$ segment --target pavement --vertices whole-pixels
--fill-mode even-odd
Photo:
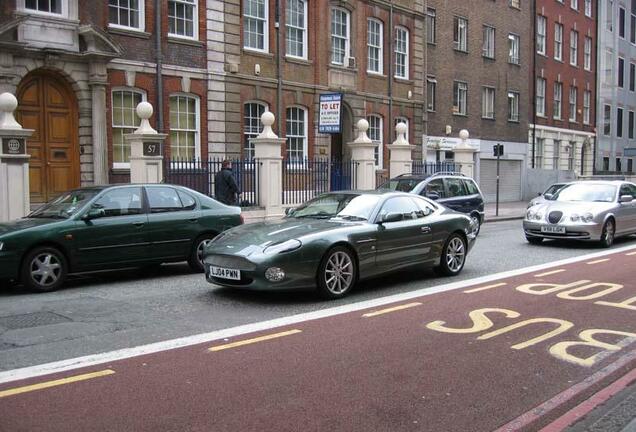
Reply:
[[[495,203],[485,203],[485,222],[493,222],[510,220],[523,219],[527,209],[528,201],[521,201],[517,202],[500,202],[498,211]]]

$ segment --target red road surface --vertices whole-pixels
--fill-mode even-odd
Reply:
[[[538,430],[636,366],[636,338],[636,312],[635,256],[623,252],[606,256],[609,260],[588,265],[591,260],[375,308],[296,324],[250,335],[121,360],[116,362],[0,385],[0,431],[188,431],[491,431],[505,426],[505,430]],[[567,284],[584,280],[611,284],[563,294],[564,289],[541,295],[516,290],[519,285],[542,283]],[[2,397],[3,391],[111,368],[115,374]],[[301,330],[289,335],[212,352],[210,347],[292,330]],[[593,334],[595,339],[611,345],[598,347],[575,343],[593,329],[620,333]],[[492,332],[536,317],[562,320],[529,324],[494,336]],[[362,316],[367,313],[413,303],[421,304],[371,317]],[[566,330],[523,347],[518,346],[556,329],[559,322]],[[507,309],[509,317],[498,311],[479,314],[474,311],[486,308]],[[469,294],[464,291],[498,283],[507,284]],[[456,332],[440,331],[442,324],[430,325],[438,320]],[[541,277],[535,276],[553,270],[566,270]],[[591,365],[583,365],[584,360],[596,354]],[[534,286],[527,290],[543,290],[550,287]],[[475,333],[464,330],[475,326]]]

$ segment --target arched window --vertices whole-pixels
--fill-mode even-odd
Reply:
[[[255,138],[262,130],[262,125],[260,119],[263,113],[267,110],[267,106],[258,102],[249,102],[244,104],[243,144],[243,157],[246,159],[254,159],[254,147],[250,140],[250,139]]]
[[[395,77],[398,78],[408,79],[409,75],[409,34],[408,29],[401,27],[396,27],[395,42]]]
[[[307,112],[304,108],[298,107],[288,107],[286,111],[286,133],[287,157],[288,161],[292,162],[296,161],[301,162],[307,155]]]
[[[382,117],[375,115],[368,115],[366,119],[369,123],[368,136],[377,146],[374,151],[375,161],[376,168],[382,169],[383,163],[383,159],[382,128]]]
[[[112,122],[113,168],[130,168],[130,144],[125,142],[124,135],[131,133],[140,125],[140,120],[136,113],[136,108],[139,103],[146,100],[146,94],[140,90],[129,88],[117,88],[112,91],[111,108]]]
[[[170,141],[171,157],[182,159],[192,159],[200,157],[200,148],[199,144],[200,138],[199,101],[197,97],[191,95],[181,94],[170,95],[169,101]]]

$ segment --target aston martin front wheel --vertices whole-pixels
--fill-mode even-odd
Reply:
[[[352,253],[346,247],[338,246],[331,249],[326,253],[321,262],[318,270],[317,281],[317,288],[320,295],[325,298],[330,299],[334,299],[343,297],[352,289],[355,284],[357,275],[357,266],[356,261]]]
[[[440,264],[436,270],[441,274],[447,276],[454,276],[459,274],[464,267],[467,250],[466,242],[462,236],[454,232],[447,240],[443,248],[441,257],[440,258]]]

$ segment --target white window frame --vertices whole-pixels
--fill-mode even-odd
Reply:
[[[115,87],[111,89],[111,99],[110,103],[111,115],[111,130],[113,131],[117,129],[132,129],[131,134],[139,125],[139,124],[131,126],[129,125],[115,125],[114,112],[115,114],[114,105],[114,94],[118,92],[127,92],[140,94],[142,102],[147,100],[147,94],[144,90],[133,87]],[[113,153],[113,169],[130,169],[130,162],[115,162],[114,154],[115,150],[114,146],[114,142],[111,142]],[[131,108],[133,112],[133,116],[136,116],[136,106]]]
[[[348,67],[348,60],[350,56],[351,24],[351,16],[348,10],[338,7],[331,7],[330,12],[331,12],[330,21],[330,39],[331,43],[330,48],[330,64],[339,66]],[[343,13],[345,18],[346,32],[345,36],[339,35],[334,35],[332,27],[335,14],[334,12]],[[342,63],[334,61],[334,38],[336,38],[344,40],[344,53]]]
[[[383,117],[377,114],[370,114],[366,116],[366,119],[369,124],[368,136],[376,145],[374,150],[375,168],[378,169],[383,169]],[[379,137],[375,139],[373,130],[371,129],[378,130]],[[378,127],[377,127],[372,123],[376,120],[379,122]]]
[[[545,16],[537,15],[536,34],[537,53],[546,56],[547,34],[547,19]]]
[[[437,20],[436,9],[427,6],[426,17],[426,39],[427,43],[432,44],[436,44],[436,35],[437,37],[436,30]]]
[[[545,117],[545,110],[546,106],[545,102],[546,94],[546,80],[538,76],[536,84],[536,115],[540,117]]]
[[[268,53],[269,51],[269,0],[263,0],[264,6],[264,17],[260,17],[247,14],[245,9],[248,1],[244,0],[241,13],[243,21],[243,49],[245,50]],[[252,20],[263,23],[263,48],[253,47],[246,45],[247,39],[245,36],[247,25],[246,26],[248,20]]]
[[[308,113],[308,109],[303,106],[297,105],[291,105],[286,107],[285,114],[285,137],[286,141],[285,145],[287,164],[291,167],[296,166],[300,167],[304,166],[303,161],[308,158],[308,138],[309,134]],[[302,118],[304,133],[303,135],[296,135],[288,134],[288,124],[291,120],[289,114],[289,110],[293,110],[301,110],[303,116]],[[301,160],[290,158],[290,139],[302,139],[302,156]]]
[[[467,82],[455,80],[453,83],[453,115],[467,116],[468,90],[468,84]],[[457,99],[457,105],[455,105],[455,99]],[[463,101],[461,97],[459,97],[463,95]],[[455,110],[456,106],[458,108]]]
[[[585,15],[588,17],[592,17],[592,0],[585,0]]]
[[[509,33],[508,36],[509,46],[508,61],[509,63],[519,65],[520,63],[520,36],[513,33]]]
[[[285,34],[286,40],[286,47],[285,51],[287,57],[305,60],[307,59],[308,45],[307,37],[308,33],[308,11],[307,0],[293,0],[302,2],[303,6],[303,27],[300,27],[290,24],[288,4],[290,4],[290,0],[286,0],[285,14],[286,20],[286,30]],[[299,56],[294,54],[289,54],[289,32],[290,28],[302,32],[302,55]],[[265,21],[265,25],[267,25],[267,18]],[[268,0],[265,0],[267,5]],[[266,15],[267,17],[267,10]]]
[[[563,25],[559,23],[555,23],[554,32],[554,59],[559,61],[563,61],[563,29],[564,29]]]
[[[507,93],[508,99],[508,122],[519,122],[519,106],[520,92],[516,91],[509,90]]]
[[[409,142],[409,119],[406,117],[402,116],[398,116],[394,118],[394,128],[393,132],[395,135],[396,140],[397,138],[397,133],[395,130],[395,126],[397,126],[397,124],[401,122],[406,124],[407,127],[405,135],[405,139]]]
[[[242,116],[243,126],[242,131],[244,139],[244,143],[242,150],[242,154],[244,159],[254,159],[254,148],[249,146],[249,139],[257,137],[260,132],[262,132],[263,126],[260,119],[260,115],[258,118],[250,116],[251,119],[256,119],[257,129],[259,129],[255,132],[250,128],[248,131],[248,126],[246,120],[246,107],[249,105],[257,105],[263,108],[263,112],[269,111],[269,108],[267,104],[263,102],[255,100],[250,100],[243,103],[242,110]]]
[[[618,87],[623,88],[625,88],[625,60],[624,58],[619,56],[617,59],[617,74],[616,76],[617,80],[616,82]]]
[[[579,3],[578,5],[578,0],[571,0],[570,5],[571,8],[578,11]]]
[[[194,99],[195,103],[195,124],[196,128],[194,130],[195,134],[194,141],[194,159],[201,159],[201,120],[200,99],[197,95],[190,93],[177,92],[169,94],[168,99],[168,105],[169,111],[168,120],[170,117],[170,100],[174,97],[184,97]],[[177,128],[169,122],[169,129],[168,133],[170,137],[171,131],[184,132],[192,132],[192,129]],[[170,145],[170,150],[171,158],[174,154],[172,151],[174,144],[171,140]]]
[[[383,22],[376,18],[371,17],[367,19],[367,54],[368,58],[367,65],[367,73],[371,74],[375,74],[382,75],[384,70],[383,67]],[[378,32],[377,32],[379,44],[375,45],[371,43],[371,37],[370,37],[372,29],[370,28],[376,24]],[[372,51],[377,52],[378,69],[376,70],[372,69],[370,60],[372,56]]]
[[[139,26],[136,27],[132,26],[127,26],[110,22],[110,7],[111,9],[110,0],[108,3],[109,24],[108,25],[109,28],[121,29],[144,32],[145,28],[145,0],[137,0],[138,8],[138,20]],[[126,9],[130,12],[131,8],[125,8],[118,5],[117,8],[120,9]]]
[[[482,118],[487,119],[495,119],[495,98],[496,92],[494,87],[488,86],[482,86]]]
[[[577,122],[577,115],[578,93],[578,88],[574,86],[570,86],[569,91],[569,122]]]
[[[51,17],[60,17],[69,18],[69,0],[60,0],[61,4],[61,13],[55,13],[42,11],[35,9],[31,9],[26,7],[26,0],[16,0],[16,8],[18,11],[30,14],[46,16]]]
[[[591,71],[592,65],[592,38],[585,36],[584,47],[584,69],[588,71]]]
[[[454,49],[460,51],[464,52],[468,52],[468,19],[464,17],[460,16],[454,16],[453,21],[454,32],[453,39],[453,43]],[[455,39],[455,34],[457,35],[457,39]]]
[[[520,9],[520,0],[509,0],[509,6],[516,9]]]
[[[437,84],[437,80],[431,76],[427,76],[427,112],[435,112],[436,110]],[[433,92],[430,91],[431,87],[433,90]],[[432,109],[431,106],[431,101],[432,103]]]
[[[570,30],[570,57],[569,61],[571,66],[577,66],[578,64],[578,35],[579,37],[578,31],[574,30]]]
[[[583,109],[583,124],[588,125],[590,124],[591,114],[591,98],[592,92],[588,90],[584,90]]]
[[[483,25],[483,37],[482,52],[482,56],[490,59],[494,59],[496,54],[496,28],[492,26],[488,25]]]
[[[626,38],[627,30],[626,32],[627,22],[627,12],[625,8],[619,6],[618,11],[618,34],[619,38],[624,40]],[[622,18],[623,16],[622,25],[621,24],[621,11],[622,13]]]
[[[168,0],[168,37],[173,38],[188,40],[198,40],[199,36],[199,32],[198,1],[200,0]],[[193,36],[184,35],[180,35],[176,33],[170,33],[169,27],[170,19],[170,4],[171,2],[185,5],[186,7],[190,5],[193,9],[192,17],[193,15]]]
[[[409,79],[409,31],[406,27],[400,26],[396,26],[396,29],[394,49],[395,60],[394,77],[400,79]],[[400,33],[402,33],[404,37],[404,41],[403,41],[405,49],[400,51]],[[398,66],[403,67],[404,71],[403,75],[398,75]],[[403,58],[404,65],[399,65],[399,58]]]
[[[553,118],[557,120],[562,120],[562,101],[563,97],[562,93],[563,89],[563,84],[555,80],[553,90]]]

